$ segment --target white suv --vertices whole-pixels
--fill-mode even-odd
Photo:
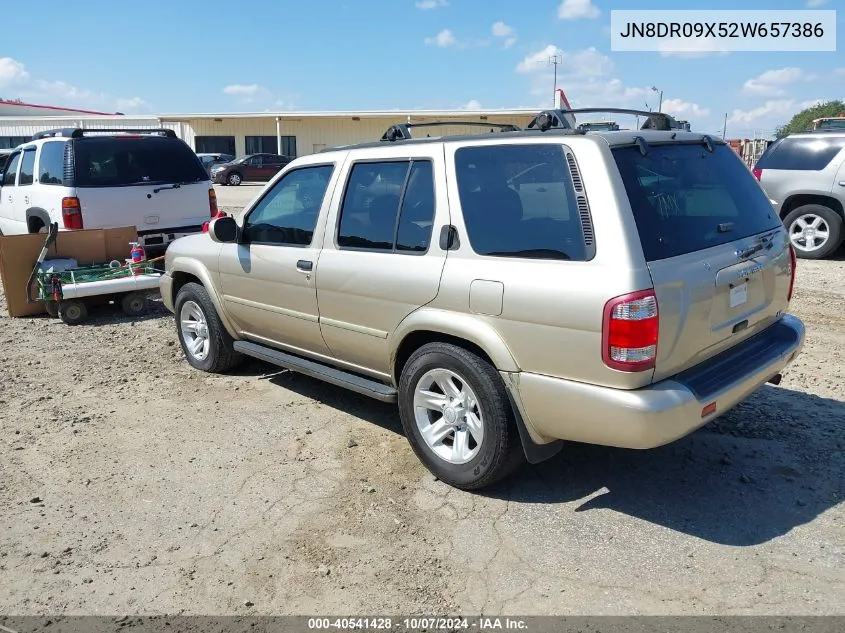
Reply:
[[[10,235],[40,232],[54,222],[63,230],[136,226],[141,243],[148,249],[164,249],[173,239],[202,231],[202,225],[217,213],[216,196],[207,173],[196,154],[170,130],[86,130],[70,128],[37,133],[31,141],[17,147],[10,156],[0,179],[0,234]]]

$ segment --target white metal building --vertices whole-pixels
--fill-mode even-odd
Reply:
[[[327,147],[378,140],[390,125],[409,121],[415,123],[438,121],[527,125],[537,110],[506,110],[412,111],[406,110],[347,112],[282,112],[160,115],[152,116],[127,116],[71,111],[47,115],[37,114],[31,110],[13,114],[5,107],[0,110],[0,148],[16,146],[27,141],[35,133],[53,128],[80,127],[88,129],[171,128],[197,152],[218,152],[239,155],[263,152],[299,156],[313,153]],[[472,126],[450,126],[424,129],[416,134],[476,133],[484,129]]]

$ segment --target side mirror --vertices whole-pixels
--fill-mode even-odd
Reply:
[[[213,219],[209,224],[208,232],[212,240],[219,243],[233,243],[237,241],[238,237],[239,228],[235,219],[230,216],[224,216]]]

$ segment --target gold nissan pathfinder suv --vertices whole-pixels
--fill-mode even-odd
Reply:
[[[795,255],[785,228],[755,178],[729,146],[715,137],[674,129],[668,115],[615,110],[649,117],[640,130],[588,132],[571,128],[560,110],[540,112],[526,129],[506,125],[474,135],[467,127],[458,135],[411,139],[410,124],[393,125],[378,142],[326,150],[291,161],[239,216],[213,219],[207,233],[178,239],[168,247],[160,293],[176,319],[177,334],[189,364],[205,372],[225,372],[248,355],[387,402],[396,402],[408,441],[420,460],[441,480],[460,489],[477,489],[502,479],[526,459],[534,464],[558,452],[562,440],[640,449],[660,446],[685,436],[729,410],[767,382],[778,384],[782,371],[803,348],[803,322],[788,313],[795,275]]]

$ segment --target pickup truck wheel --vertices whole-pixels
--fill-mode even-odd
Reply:
[[[229,185],[237,186],[241,184],[242,178],[240,174],[236,172],[233,172],[228,175],[227,181]]]
[[[495,368],[472,352],[453,344],[434,343],[423,346],[412,354],[402,371],[398,393],[400,414],[405,434],[415,453],[427,468],[442,481],[454,487],[467,490],[479,489],[496,483],[520,466],[524,458],[512,409],[501,378]]]
[[[178,292],[175,303],[176,324],[179,341],[188,362],[194,368],[211,373],[222,373],[238,365],[242,360],[242,356],[233,350],[233,340],[221,322],[208,292],[202,285],[195,283],[187,283]]]
[[[843,218],[833,210],[825,206],[816,204],[807,204],[799,207],[790,212],[784,219],[784,224],[787,228],[791,242],[796,252],[797,257],[807,259],[823,259],[834,253],[843,242]]]

